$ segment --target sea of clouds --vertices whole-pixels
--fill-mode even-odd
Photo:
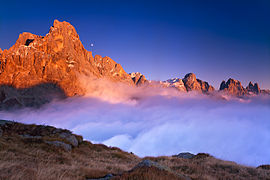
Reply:
[[[142,156],[174,155],[183,152],[197,153],[202,152],[209,153],[215,157],[236,162],[244,165],[257,166],[263,164],[270,164],[270,100],[269,96],[259,96],[247,99],[229,98],[220,95],[210,96],[193,93],[181,93],[173,89],[152,87],[142,87],[138,88],[104,81],[98,82],[83,80],[84,84],[89,90],[86,96],[69,98],[61,101],[55,101],[48,104],[39,109],[24,109],[13,111],[0,111],[0,119],[4,119],[13,120],[25,123],[31,123],[55,126],[59,128],[65,128],[70,130],[77,134],[83,135],[84,139],[90,140],[95,143],[103,143],[109,146],[116,146],[126,151]]]

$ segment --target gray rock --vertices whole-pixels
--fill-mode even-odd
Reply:
[[[188,180],[192,180],[190,178],[184,175],[177,173],[173,171],[169,168],[165,166],[163,166],[153,161],[149,160],[144,160],[142,161],[134,167],[131,171],[132,171],[138,168],[143,167],[154,167],[159,169],[160,170],[164,170],[172,173],[176,175],[182,179]]]
[[[256,168],[257,169],[259,169],[270,170],[270,165],[268,164],[264,164],[266,165],[261,165]]]
[[[179,155],[172,156],[174,157],[186,159],[190,159],[194,157],[195,155],[188,152],[185,152],[181,153],[177,154]]]
[[[5,120],[0,120],[0,126],[7,124],[10,124],[15,123],[13,121]]]
[[[59,137],[64,139],[72,145],[72,146],[77,147],[79,143],[78,142],[77,138],[73,135],[69,133],[63,132],[59,135]]]
[[[165,170],[169,169],[165,167],[160,165],[160,164],[157,163],[153,161],[149,160],[144,160],[142,161],[133,168],[136,169],[134,168],[145,167],[155,167],[159,169]]]
[[[27,138],[32,139],[41,139],[43,137],[41,136],[32,136],[27,134],[25,135],[19,135],[23,138],[29,139]]]
[[[107,174],[105,177],[92,179],[86,179],[89,180],[109,180],[114,176],[111,174]]]
[[[69,144],[63,143],[65,142],[57,141],[45,141],[45,143],[56,146],[56,147],[60,147],[67,151],[71,151],[72,150],[72,146]]]

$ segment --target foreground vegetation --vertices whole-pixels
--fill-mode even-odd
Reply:
[[[233,162],[219,160],[207,154],[201,153],[189,158],[182,158],[178,156],[170,157],[169,156],[140,158],[132,153],[125,152],[116,147],[110,147],[100,144],[93,144],[87,141],[83,141],[81,136],[75,135],[69,131],[48,126],[26,125],[8,121],[0,121],[0,179],[6,180],[7,179],[48,180],[63,179],[67,180],[72,179],[96,179],[107,176],[107,179],[203,179],[270,179],[270,170],[269,166],[263,166],[259,168],[248,167],[239,165]]]

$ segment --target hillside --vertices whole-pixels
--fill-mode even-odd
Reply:
[[[208,154],[201,153],[194,155],[187,153],[182,153],[176,156],[146,157],[142,158],[138,157],[132,153],[126,152],[114,147],[110,147],[100,144],[94,144],[85,140],[80,136],[73,134],[69,130],[59,129],[50,126],[38,125],[33,124],[29,125],[8,121],[0,120],[0,179],[34,179],[44,180],[57,179],[98,179],[104,177],[108,179],[209,179],[270,179],[270,167],[266,165],[257,168],[242,166],[232,162],[220,160],[213,157]]]

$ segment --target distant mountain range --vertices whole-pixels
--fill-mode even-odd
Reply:
[[[69,97],[79,95],[84,95],[86,91],[80,84],[79,79],[81,75],[94,77],[98,79],[103,78],[115,82],[119,82],[127,84],[131,86],[147,86],[154,83],[166,88],[175,88],[180,91],[184,92],[195,91],[201,93],[208,94],[216,91],[213,87],[206,82],[196,78],[195,74],[191,73],[187,74],[183,79],[178,78],[170,79],[166,81],[151,81],[146,79],[145,76],[138,72],[129,74],[125,72],[121,65],[117,63],[107,56],[103,57],[96,55],[93,57],[92,52],[88,51],[84,48],[74,27],[68,22],[55,20],[47,35],[43,36],[35,35],[27,32],[20,34],[18,39],[14,45],[8,50],[0,50],[0,109],[16,106],[39,106],[47,102],[56,97],[61,98]],[[226,82],[222,81],[219,91],[238,97],[261,94],[270,94],[270,90],[260,90],[258,83],[252,84],[251,81],[245,89],[238,80],[230,79]]]
[[[248,96],[252,96],[260,94],[270,94],[270,90],[266,90],[260,89],[258,83],[252,84],[254,83],[250,82],[246,88],[242,86],[241,82],[237,80],[235,80],[231,78],[227,80],[227,82],[223,81],[221,82],[219,90],[217,90],[207,82],[196,78],[196,75],[193,73],[189,73],[185,75],[183,79],[179,78],[175,78],[169,79],[165,81],[150,81],[146,79],[144,75],[138,72],[134,73],[131,73],[130,75],[133,81],[137,86],[146,85],[150,84],[154,82],[158,82],[162,87],[175,88],[180,91],[184,92],[195,91],[201,93],[207,94],[218,91],[219,92],[234,96],[241,97]]]

